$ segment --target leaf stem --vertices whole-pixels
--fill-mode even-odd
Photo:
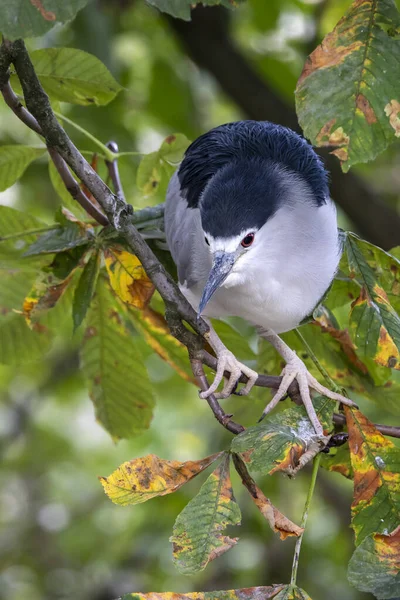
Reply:
[[[0,243],[6,241],[13,239],[18,239],[18,238],[39,233],[41,233],[58,229],[62,228],[61,227],[60,225],[55,224],[53,225],[47,226],[45,227],[28,230],[0,237]]]
[[[319,466],[322,454],[318,453],[313,462],[313,467],[312,471],[310,484],[302,517],[300,526],[305,530],[307,522],[308,514],[309,510],[315,487],[317,476]],[[303,533],[297,538],[295,548],[292,567],[291,580],[290,585],[295,587],[297,576],[300,552],[302,541],[304,534],[304,530]]]
[[[67,117],[61,113],[57,112],[53,110],[53,112],[56,116],[70,125],[89,139],[101,149],[108,161],[112,162],[118,155],[114,154],[109,148],[89,132],[72,120]]]
[[[333,391],[340,394],[343,394],[343,390],[336,384],[327,371],[322,365],[300,331],[296,328],[294,331],[299,339],[300,339],[311,359],[322,375],[328,383]]]

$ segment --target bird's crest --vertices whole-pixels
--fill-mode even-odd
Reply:
[[[275,162],[298,174],[310,187],[318,205],[324,204],[329,194],[328,185],[328,175],[320,159],[311,146],[306,140],[288,128],[265,121],[254,121],[248,120],[223,125],[213,129],[197,139],[189,146],[179,170],[178,175],[182,192],[188,203],[189,207],[194,208],[198,207],[200,197],[209,180],[222,168],[233,162],[243,159],[262,158]]]

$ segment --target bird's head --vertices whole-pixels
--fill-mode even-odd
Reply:
[[[245,285],[253,278],[266,273],[268,259],[276,244],[277,234],[283,239],[293,234],[296,223],[293,213],[298,207],[299,196],[306,202],[313,202],[312,195],[308,187],[300,177],[279,163],[259,158],[247,160],[235,161],[221,169],[209,181],[202,195],[199,205],[205,242],[211,255],[212,265],[199,306],[199,315],[203,312],[207,304],[218,288]],[[279,252],[279,248],[275,248],[275,256]],[[279,213],[280,219],[274,219]],[[279,227],[279,233],[275,230]]]
[[[296,241],[303,235],[308,235],[314,210],[325,203],[329,195],[327,174],[321,162],[310,145],[296,133],[284,127],[267,122],[241,121],[220,126],[201,136],[188,148],[178,174],[182,193],[187,202],[189,208],[200,209],[203,232],[212,260],[212,265],[199,307],[200,314],[216,290],[222,286],[245,285],[260,274],[265,277],[271,270],[267,263],[275,263],[275,269],[282,267],[287,259],[286,240],[292,239],[293,253],[296,254]]]

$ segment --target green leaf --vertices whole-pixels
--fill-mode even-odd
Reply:
[[[351,584],[361,591],[368,592],[372,594],[380,600],[397,598],[400,592],[400,525],[396,530],[389,534],[376,534],[366,537],[363,541],[356,549],[350,560],[348,568],[348,578]]]
[[[87,4],[89,0],[43,0],[2,0],[0,4],[0,16],[1,30],[4,36],[11,39],[22,37],[26,38],[29,37],[41,36],[52,28],[58,23],[64,23],[71,20],[76,14],[81,9]]]
[[[351,277],[358,276],[360,267],[358,267],[357,258],[360,252],[364,260],[373,272],[376,280],[384,290],[391,304],[396,311],[400,314],[400,256],[396,257],[395,248],[393,254],[385,251],[369,242],[365,241],[352,233],[346,232],[346,245],[349,264],[348,268]],[[365,283],[362,279],[360,283]]]
[[[317,146],[338,146],[333,152],[341,161],[343,170],[347,171],[353,164],[372,160],[400,135],[400,80],[396,75],[400,58],[400,16],[393,0],[356,0],[333,30],[314,51],[307,60],[296,89],[296,103],[299,120],[306,136]]]
[[[191,20],[191,9],[201,2],[194,0],[146,0],[148,4],[152,5],[161,11],[171,15],[174,17],[189,21]],[[243,0],[202,0],[201,4],[209,6],[221,5],[227,8],[231,9]]]
[[[201,488],[197,496],[191,500],[178,517],[175,523],[172,537],[174,562],[180,573],[192,574],[204,569],[208,563],[227,551],[237,543],[238,539],[220,534],[229,525],[240,525],[241,519],[241,513],[233,494],[229,472],[230,457],[228,453],[220,465],[208,478]]]
[[[40,157],[46,153],[46,148],[39,148],[21,145],[8,145],[4,146],[0,146],[0,191],[4,191],[15,183],[22,175],[31,162]]]
[[[354,473],[354,497],[352,505],[352,526],[355,532],[357,545],[361,543],[367,536],[373,533],[387,533],[399,525],[400,505],[400,449],[378,431],[372,423],[358,410],[345,407],[345,411],[349,436],[349,442],[351,461]]]
[[[93,241],[93,235],[90,229],[83,227],[82,224],[68,221],[65,226],[46,233],[40,237],[29,247],[23,256],[33,256],[43,254],[50,254],[65,251],[80,246],[86,245]]]
[[[39,320],[42,322],[42,318],[49,310],[54,308],[58,303],[71,284],[75,270],[77,269],[86,249],[81,247],[57,255],[52,262],[41,269],[32,287],[24,300],[23,307],[23,311],[27,322],[33,329]]]
[[[400,370],[400,317],[389,301],[388,297],[377,276],[377,270],[383,271],[388,265],[378,260],[374,261],[375,269],[371,267],[363,253],[366,243],[362,243],[355,235],[348,235],[346,243],[347,255],[351,272],[359,277],[363,285],[360,295],[352,305],[352,309],[350,317],[350,332],[355,345],[361,358],[366,357],[372,359],[379,365]],[[390,260],[395,271],[391,274],[383,277],[386,283],[392,278],[391,295],[400,306],[400,286],[399,277],[400,263],[394,258],[387,255]],[[372,254],[372,249],[368,248]]]
[[[91,303],[96,285],[100,267],[100,252],[96,250],[89,259],[83,270],[75,291],[73,306],[73,315],[74,331],[77,329],[84,319]]]
[[[275,600],[311,600],[310,596],[303,590],[296,586],[288,585],[275,596],[274,595]]]
[[[350,451],[347,443],[343,445],[335,448],[331,448],[329,454],[323,454],[321,460],[321,467],[322,467],[329,471],[337,472],[349,479],[353,479],[354,475],[350,457]]]
[[[142,159],[137,170],[136,183],[138,188],[147,196],[153,195],[157,190],[161,180],[162,176],[160,157],[158,151],[145,155]]]
[[[24,317],[19,314],[10,314],[5,320],[0,323],[0,363],[11,365],[22,365],[30,362],[39,360],[46,352],[49,348],[50,340],[47,330],[40,327],[32,331],[26,323]]]
[[[179,133],[177,133],[168,136],[163,142],[160,148],[159,153],[160,157],[167,162],[171,164],[176,165],[180,163],[186,150],[190,144],[190,140],[184,135]]]
[[[308,418],[304,407],[289,408],[271,417],[256,426],[250,427],[233,439],[231,446],[232,451],[240,454],[251,470],[259,471],[265,474],[272,474],[278,471],[282,471],[291,475],[306,462],[311,452],[316,453],[320,447],[314,430]],[[332,416],[335,403],[325,397],[315,397],[313,401],[318,417],[325,431],[331,432],[332,428]]]
[[[14,310],[21,310],[22,308],[24,299],[32,286],[37,276],[37,270],[21,270],[11,269],[9,270],[0,270],[0,278],[1,282],[0,289],[0,315],[5,315]]]
[[[37,238],[38,233],[42,233],[50,228],[45,223],[34,217],[10,207],[0,205],[0,267],[7,268],[16,264],[23,265],[27,268],[32,264],[32,259],[24,259],[20,260],[23,253]],[[33,263],[37,263],[37,259],[33,259]]]
[[[94,56],[84,51],[72,48],[47,48],[33,51],[30,55],[33,65],[43,87],[50,97],[60,101],[86,106],[107,104],[123,89],[115,80],[104,64]],[[14,77],[12,83],[14,87],[19,88],[15,84]]]
[[[116,304],[107,283],[103,278],[99,278],[94,298],[87,316],[87,326],[81,355],[83,372],[89,381],[90,395],[94,403],[97,419],[114,438],[128,438],[142,432],[149,427],[154,403],[151,385],[142,358],[139,340],[128,333],[121,321]]]

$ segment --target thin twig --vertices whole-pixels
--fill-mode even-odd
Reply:
[[[225,413],[215,397],[212,393],[206,400],[217,420],[228,430],[232,433],[238,434],[244,431],[245,429],[242,425],[238,424],[231,420],[231,415]],[[200,359],[191,358],[191,362],[192,370],[199,384],[201,391],[205,391],[209,389],[209,384],[205,375],[203,365]]]
[[[392,437],[400,439],[400,427],[393,426],[381,424],[377,424],[373,423],[374,427],[383,434]],[[333,423],[340,425],[346,425],[346,419],[344,415],[334,413],[333,418]]]
[[[95,219],[98,224],[105,226],[109,225],[109,221],[102,211],[95,206],[81,188],[78,183],[72,175],[65,161],[54,148],[48,147],[48,152],[67,190],[70,194],[86,211],[89,215]]]
[[[232,452],[232,457],[234,464],[236,470],[240,477],[243,484],[249,492],[253,498],[258,498],[257,487],[254,480],[249,473],[247,468],[244,462],[238,454]]]
[[[105,161],[109,174],[109,175],[113,184],[114,190],[118,197],[121,201],[126,203],[125,197],[122,186],[119,174],[117,158],[112,161],[107,160]],[[105,145],[112,153],[118,154],[119,147],[115,141],[110,141]]]

